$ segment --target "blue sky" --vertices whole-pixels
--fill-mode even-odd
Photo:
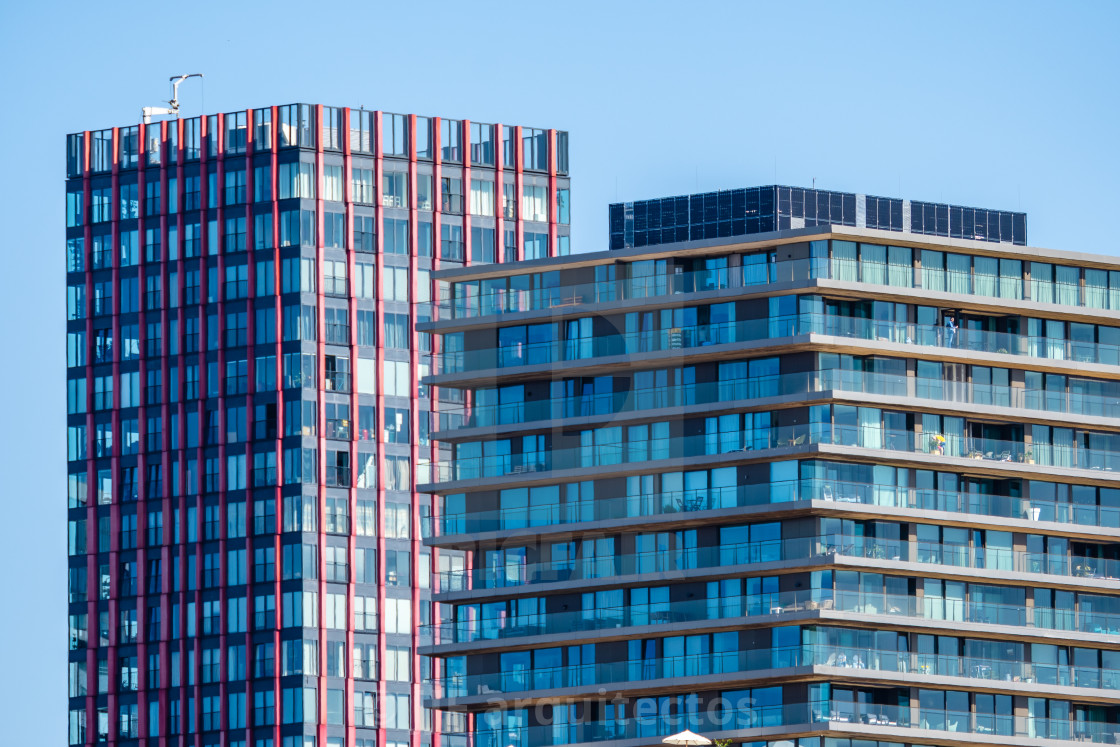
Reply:
[[[135,123],[141,107],[166,99],[170,74],[201,71],[208,77],[181,88],[185,115],[225,110],[303,101],[567,129],[571,132],[573,251],[605,249],[607,202],[776,182],[926,200],[1026,211],[1032,245],[1116,254],[1115,211],[1120,201],[1117,74],[1120,56],[1115,38],[1120,6],[1114,3],[949,2],[903,3],[592,2],[536,3],[349,2],[307,3],[13,2],[0,4],[0,160],[0,209],[6,241],[0,328],[7,364],[0,367],[1,468],[0,587],[0,716],[6,744],[64,744],[66,703],[63,179],[65,132]]]

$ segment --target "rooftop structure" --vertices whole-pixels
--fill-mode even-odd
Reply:
[[[763,186],[612,204],[609,209],[610,250],[661,244],[749,235],[782,230],[828,225],[878,229],[901,233],[1027,245],[1026,214],[851,193],[783,186]]]

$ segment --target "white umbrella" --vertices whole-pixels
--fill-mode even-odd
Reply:
[[[674,745],[691,746],[712,745],[712,741],[689,730],[685,730],[677,734],[665,738],[661,741],[665,744]]]

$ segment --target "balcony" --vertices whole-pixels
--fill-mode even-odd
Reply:
[[[1052,575],[1089,579],[1120,580],[1120,560],[1025,552],[1008,549],[884,539],[864,536],[820,535],[767,541],[684,548],[664,548],[649,552],[591,557],[575,560],[517,564],[510,561],[491,567],[439,572],[439,592],[449,592],[470,589],[504,589],[536,584],[619,577],[624,576],[786,561],[810,561],[814,564],[833,563],[839,558],[863,558],[937,566],[941,573],[950,573],[955,568]]]
[[[797,315],[669,328],[596,337],[553,340],[463,351],[447,350],[435,357],[433,375],[448,374],[567,361],[584,361],[597,358],[687,349],[733,343],[754,342],[812,334],[858,340],[984,353],[1120,366],[1120,346],[1107,344],[966,329],[950,330],[940,326],[874,320],[815,313]]]
[[[327,466],[325,469],[326,485],[330,487],[349,487],[351,483],[351,473],[349,467],[335,466]]]
[[[804,644],[786,648],[731,651],[541,668],[520,668],[490,673],[452,676],[432,679],[436,699],[470,697],[499,693],[523,696],[532,691],[550,691],[561,688],[583,688],[593,691],[605,684],[623,690],[653,680],[689,677],[717,677],[720,684],[730,680],[751,679],[760,671],[807,667],[856,670],[883,673],[889,680],[891,673],[981,680],[987,683],[1004,682],[1115,690],[1120,689],[1120,670],[1052,664],[1034,664],[1029,661],[929,654],[843,645]],[[829,673],[842,678],[843,673]]]
[[[438,434],[449,436],[458,428],[488,427],[519,424],[564,418],[604,416],[664,408],[718,404],[729,406],[732,402],[775,397],[840,392],[932,400],[953,403],[1102,417],[1120,418],[1120,398],[1020,387],[978,384],[846,370],[831,369],[805,373],[794,373],[682,385],[573,397],[560,397],[496,404],[472,404],[440,403],[441,429],[450,432]]]
[[[497,453],[481,456],[465,456],[432,463],[433,483],[503,477],[516,474],[609,467],[660,460],[711,457],[737,453],[744,459],[764,458],[766,450],[807,451],[819,445],[832,445],[872,451],[887,456],[886,452],[930,455],[939,459],[956,458],[1008,463],[1027,463],[1070,469],[1120,471],[1120,451],[1086,448],[1078,444],[1043,444],[959,434],[944,436],[883,427],[879,425],[853,426],[821,423],[758,428],[750,432],[726,432],[667,438],[652,438],[639,442],[614,442],[520,453],[500,453],[510,449],[510,441],[487,442]]]
[[[492,729],[479,728],[469,733],[443,733],[444,740],[451,747],[466,747],[469,743],[481,747],[542,747],[629,739],[639,745],[660,745],[663,736],[687,728],[715,739],[727,737],[739,742],[772,737],[778,734],[838,730],[841,734],[853,725],[865,725],[874,728],[858,732],[872,739],[879,736],[891,741],[906,740],[910,729],[920,729],[939,733],[921,737],[966,742],[965,734],[1017,737],[1066,743],[1070,740],[1120,745],[1120,724],[1113,723],[977,712],[911,708],[903,706],[833,701],[791,704],[735,703],[719,698],[720,708],[682,714],[661,713],[655,704],[643,714],[606,721],[587,720],[538,726],[508,726]]]
[[[1034,607],[1031,615],[1024,606],[953,599],[911,597],[904,595],[823,589],[792,592],[781,592],[618,607],[452,620],[424,626],[438,645],[498,641],[550,634],[608,630],[676,623],[708,623],[717,627],[742,617],[762,618],[753,622],[782,621],[798,613],[828,613],[831,619],[848,619],[847,615],[923,620],[952,623],[963,622],[1013,627],[1076,631],[1105,635],[1120,635],[1120,613],[1094,611],[1088,603],[1084,609],[1055,610]],[[468,609],[451,607],[451,611]]]
[[[349,440],[351,437],[351,423],[349,419],[332,419],[328,418],[325,422],[325,434],[326,438],[334,440]]]
[[[526,530],[536,527],[641,517],[669,516],[685,512],[709,511],[816,500],[836,503],[948,512],[957,514],[1020,519],[1097,527],[1120,528],[1120,506],[1072,505],[1066,502],[1010,496],[815,479],[803,479],[760,485],[732,486],[544,504],[485,511],[453,512],[427,519],[426,536],[441,537],[485,532]]]
[[[338,371],[327,371],[324,375],[324,388],[327,391],[344,392],[350,392],[350,378],[348,372]]]

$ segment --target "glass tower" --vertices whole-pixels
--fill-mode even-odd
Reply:
[[[598,742],[643,747],[684,729],[754,747],[881,747],[907,745],[1118,743],[1120,725],[1120,263],[1115,258],[856,226],[820,225],[745,237],[666,242],[512,266],[442,270],[437,319],[418,327],[438,336],[431,384],[442,400],[431,486],[437,502],[428,547],[465,552],[466,567],[439,573],[439,617],[422,652],[439,658],[431,704],[466,716],[466,728],[446,740],[478,747],[531,747]]]
[[[563,132],[302,103],[77,133],[67,137],[67,343],[69,582],[69,745],[159,745],[163,747],[375,747],[432,745],[439,721],[426,706],[430,660],[417,654],[431,611],[431,572],[461,567],[462,553],[422,547],[420,533],[429,523],[430,496],[415,493],[415,483],[430,481],[432,396],[421,380],[431,367],[431,335],[414,326],[431,318],[433,269],[554,256],[568,252],[567,134]]]

